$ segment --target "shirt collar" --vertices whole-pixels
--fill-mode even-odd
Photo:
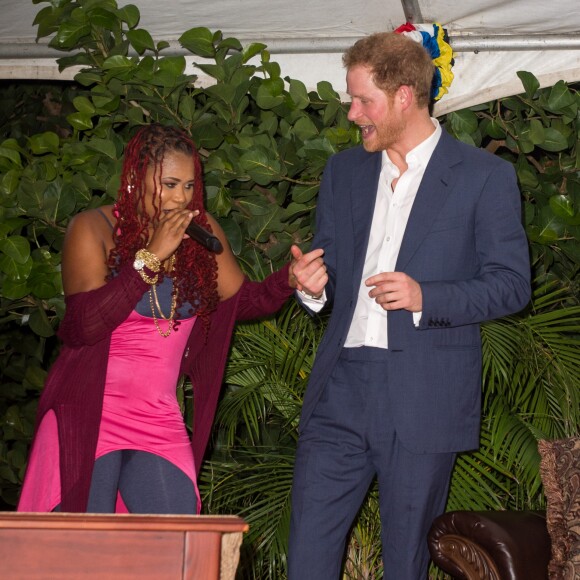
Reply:
[[[420,166],[425,167],[428,163],[440,138],[442,131],[441,127],[437,119],[430,118],[435,128],[434,132],[422,142],[413,149],[408,152],[405,159],[408,167],[413,168]],[[393,177],[399,177],[399,170],[393,162],[389,158],[385,150],[382,150],[382,169],[387,171]]]

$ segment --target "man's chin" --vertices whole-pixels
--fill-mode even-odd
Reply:
[[[368,140],[363,140],[362,144],[364,148],[367,152],[376,152],[382,150],[379,144],[376,140],[372,139],[366,139]]]

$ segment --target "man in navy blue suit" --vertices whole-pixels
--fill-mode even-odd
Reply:
[[[324,250],[324,269],[319,258],[295,273],[301,285],[300,300],[313,312],[332,306],[330,321],[319,348],[304,400],[294,478],[289,559],[289,580],[330,580],[339,578],[348,532],[375,476],[378,480],[385,579],[414,580],[426,578],[429,560],[426,537],[433,518],[444,511],[455,454],[479,446],[481,374],[480,323],[524,309],[530,297],[528,242],[521,224],[521,201],[512,165],[482,150],[458,142],[443,131],[428,109],[434,68],[430,56],[419,43],[395,33],[379,33],[360,40],[344,54],[348,92],[352,100],[348,118],[360,127],[363,145],[331,156],[324,173],[317,208],[317,229],[312,247]],[[299,248],[293,247],[294,258],[301,258]]]

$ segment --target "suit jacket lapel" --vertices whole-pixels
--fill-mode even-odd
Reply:
[[[353,236],[349,239],[353,239],[351,266],[353,270],[353,280],[361,280],[369,237],[376,197],[378,181],[380,173],[382,156],[380,152],[368,156],[365,162],[356,167],[352,174],[352,180],[350,186],[350,201]],[[358,287],[355,287],[355,294],[358,293]]]
[[[417,193],[404,234],[396,265],[396,271],[403,271],[428,232],[432,223],[443,206],[455,180],[455,175],[452,167],[461,162],[461,157],[453,139],[444,130],[428,164]]]

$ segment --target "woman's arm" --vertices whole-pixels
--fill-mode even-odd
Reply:
[[[124,266],[112,280],[106,280],[109,273],[107,257],[113,243],[111,226],[97,210],[90,210],[76,215],[71,221],[67,230],[63,250],[62,272],[65,295],[66,313],[58,332],[61,339],[69,346],[79,346],[96,343],[109,335],[119,324],[125,320],[148,287],[130,264]]]
[[[272,314],[279,310],[286,301],[293,294],[294,289],[289,283],[289,274],[290,264],[286,264],[285,266],[270,275],[261,282],[257,282],[246,279],[241,287],[236,312],[236,320],[250,320],[267,316]]]
[[[149,287],[130,263],[122,267],[117,275],[102,287],[86,292],[80,292],[65,297],[66,309],[65,316],[59,328],[58,334],[65,344],[69,346],[92,345],[109,336],[129,315]]]
[[[217,222],[211,215],[207,214],[207,218],[214,233],[222,243],[223,251],[216,255],[218,267],[218,292],[222,301],[229,299],[240,292],[236,318],[242,321],[269,315],[277,311],[284,303],[297,287],[321,292],[328,279],[322,256],[324,251],[318,249],[303,255],[297,247],[293,247],[294,259],[279,270],[270,275],[263,282],[251,282],[243,274],[232,251],[228,241],[222,229]]]
[[[244,281],[244,276],[232,251],[228,240],[223,230],[216,220],[208,213],[206,213],[207,220],[211,227],[213,233],[221,242],[223,250],[215,255],[217,264],[217,275],[218,293],[221,301],[226,300],[236,294]]]
[[[78,214],[71,219],[65,235],[62,256],[62,277],[65,296],[96,289],[105,285],[109,269],[107,264],[108,254],[113,245],[111,226],[97,210],[90,210]]]

